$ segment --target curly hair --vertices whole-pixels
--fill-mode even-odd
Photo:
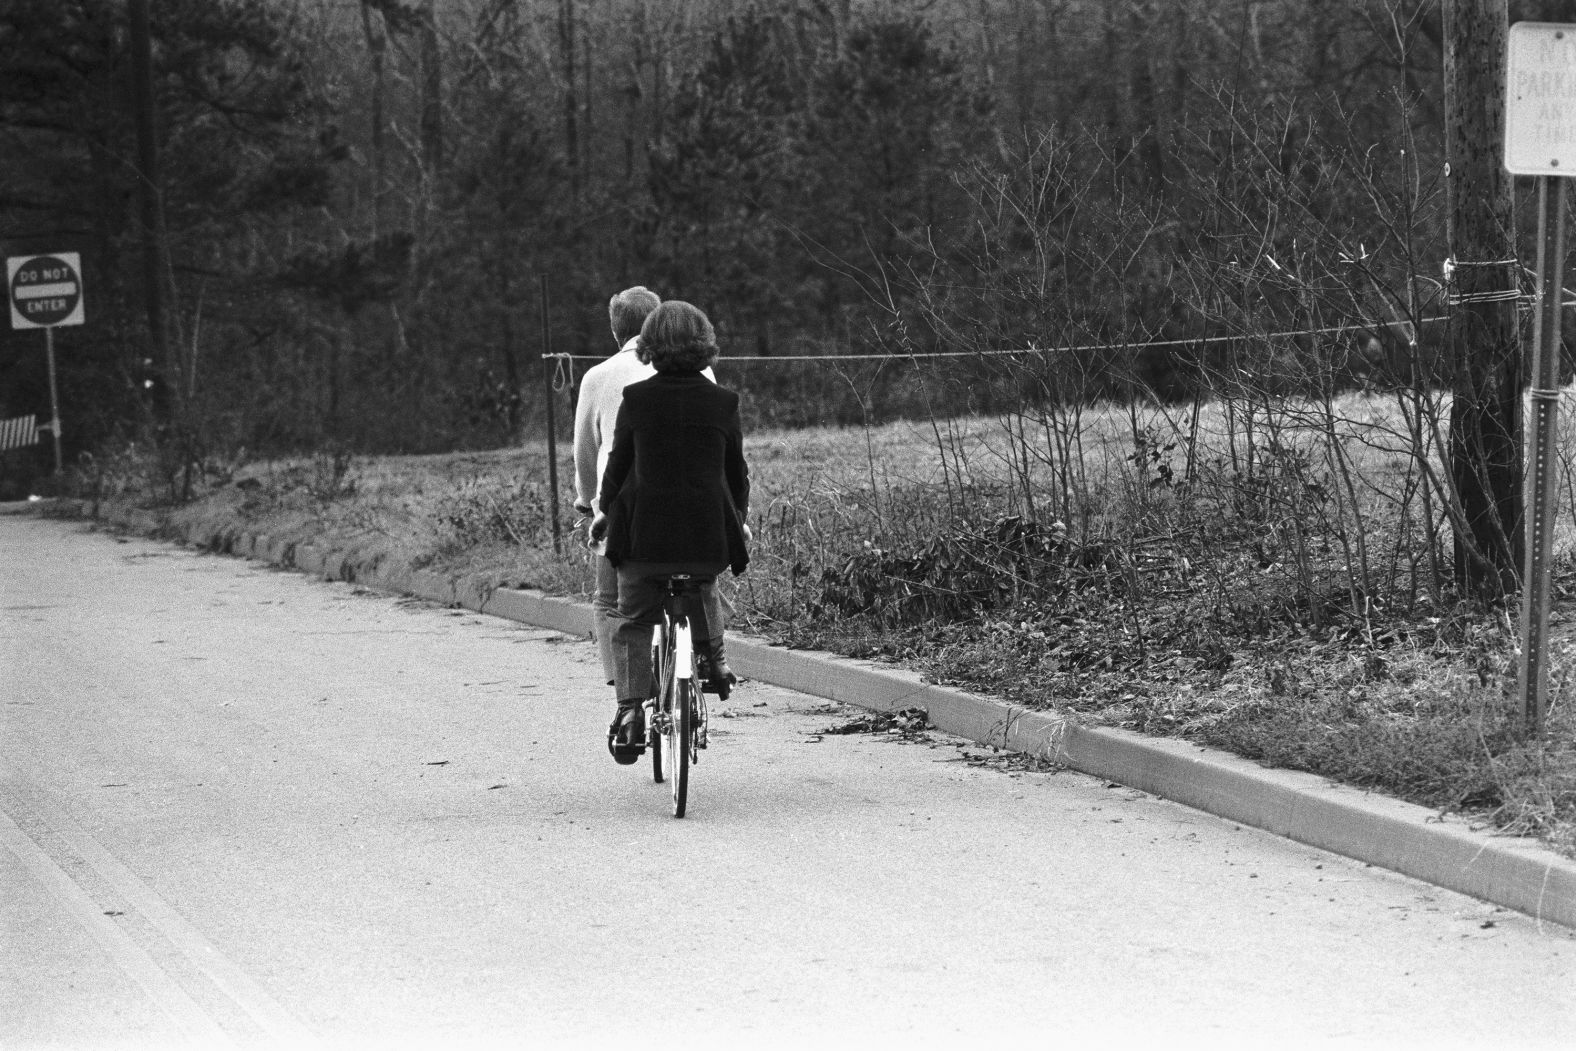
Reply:
[[[609,318],[614,335],[620,346],[639,335],[644,321],[660,303],[660,298],[653,292],[643,286],[634,286],[613,296],[609,303]]]
[[[639,354],[642,360],[650,364],[660,373],[701,371],[713,364],[719,353],[714,328],[703,311],[684,301],[670,300],[657,307],[647,318],[640,332]]]

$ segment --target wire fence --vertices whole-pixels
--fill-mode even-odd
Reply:
[[[1273,332],[1254,335],[1207,336],[1134,342],[1074,344],[1042,347],[1031,345],[1025,347],[995,350],[941,351],[905,354],[880,353],[864,354],[782,355],[721,355],[717,361],[732,363],[773,363],[818,362],[830,364],[855,361],[895,361],[916,362],[947,359],[1009,358],[1030,356],[1087,353],[1103,351],[1131,351],[1172,347],[1189,347],[1240,342],[1246,339],[1272,340],[1386,330],[1447,321],[1446,315],[1419,319],[1340,325]],[[573,363],[579,361],[597,362],[606,360],[606,356],[549,352],[541,355],[542,360],[557,362],[559,371],[555,376],[555,388],[560,390],[573,383]],[[563,386],[558,383],[560,376],[567,381]]]
[[[1448,316],[1432,316],[1423,318],[1345,324],[1268,332],[1138,341],[1067,344],[1041,347],[1036,345],[992,350],[981,349],[902,354],[876,353],[808,355],[722,355],[716,360],[729,365],[773,365],[815,363],[836,366],[854,362],[899,362],[916,364],[959,359],[982,360],[1061,356],[1107,352],[1137,352],[1163,349],[1240,343],[1246,340],[1270,342],[1300,338],[1404,330],[1410,343],[1416,341],[1418,327],[1448,321]],[[576,390],[576,362],[601,363],[608,356],[551,351],[541,354],[544,366],[544,397],[546,402],[548,461],[556,476],[557,446],[554,403],[558,395]],[[551,485],[555,549],[561,544],[556,477]]]

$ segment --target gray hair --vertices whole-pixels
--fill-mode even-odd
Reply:
[[[635,286],[615,294],[609,302],[609,316],[614,336],[620,346],[639,335],[646,319],[660,304],[660,298],[653,292],[643,286]]]

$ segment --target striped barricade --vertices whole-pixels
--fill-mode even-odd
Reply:
[[[0,452],[27,447],[36,444],[40,441],[36,415],[0,420]]]

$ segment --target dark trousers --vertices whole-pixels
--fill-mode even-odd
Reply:
[[[665,589],[653,578],[678,573],[714,578],[726,568],[725,563],[646,563],[625,561],[617,567],[618,609],[610,621],[614,626],[612,642],[615,687],[617,699],[644,699],[655,694],[655,685],[651,656],[654,626],[661,622]],[[695,638],[697,647],[708,642],[720,647],[723,640],[725,614],[713,580],[701,586],[699,594],[709,639]]]

